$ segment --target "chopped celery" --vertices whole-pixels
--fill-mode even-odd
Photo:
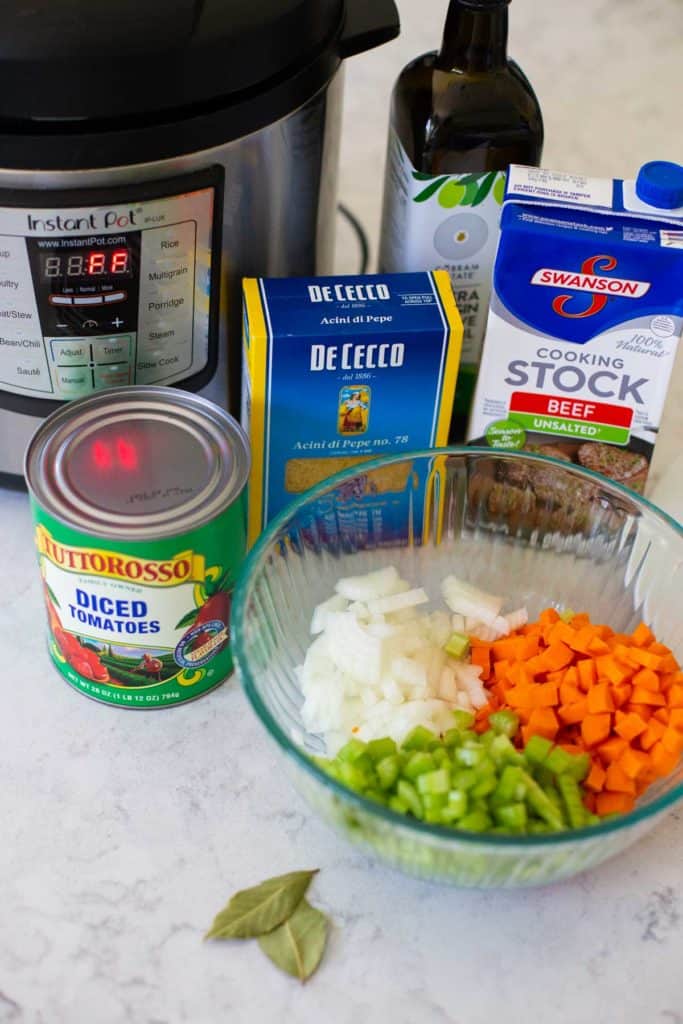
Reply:
[[[425,793],[421,793],[420,796],[425,810],[443,809],[447,805],[448,799],[447,794],[439,793],[440,794]]]
[[[484,832],[488,830],[492,823],[491,818],[484,812],[480,810],[475,810],[462,817],[458,824],[459,828],[470,831],[477,832]]]
[[[462,743],[463,735],[460,729],[453,728],[446,731],[443,737],[444,746],[449,749],[458,746]]]
[[[367,751],[367,745],[362,741],[352,738],[338,751],[336,760],[352,762],[356,760]]]
[[[524,770],[520,768],[522,780],[526,786],[526,802],[529,808],[535,812],[538,816],[555,830],[562,830],[563,822],[561,814],[538,783]]]
[[[530,738],[525,747],[524,752],[526,760],[532,764],[542,764],[550,753],[553,747],[553,743],[546,738],[539,735],[535,735]]]
[[[566,623],[570,623],[574,617],[576,613],[574,610],[567,606],[563,611],[559,612],[559,617]]]
[[[374,762],[378,762],[387,757],[397,753],[397,746],[394,740],[388,737],[369,741],[367,745],[367,753]]]
[[[469,712],[455,711],[455,726],[440,737],[420,726],[411,731],[400,748],[389,737],[363,742],[354,738],[348,741],[334,759],[312,758],[324,772],[370,800],[433,825],[491,834],[536,835],[596,824],[604,820],[585,809],[582,782],[590,766],[589,754],[572,754],[541,736],[531,737],[523,751],[515,748],[512,741],[518,730],[518,717],[511,712],[494,712],[490,717],[490,727],[480,735],[473,730],[474,716]]]
[[[397,794],[404,802],[409,810],[416,818],[421,819],[424,815],[423,805],[415,787],[408,780],[400,779],[397,784]]]
[[[456,726],[460,731],[468,730],[474,725],[475,717],[473,713],[462,709],[455,709],[452,713],[455,720]]]
[[[431,754],[423,751],[416,751],[410,758],[403,769],[403,774],[407,779],[412,780],[425,773],[434,771],[436,764]]]
[[[463,633],[453,632],[444,646],[444,649],[447,654],[456,659],[461,659],[469,652],[470,642],[468,636]]]
[[[430,730],[422,726],[417,726],[407,734],[401,745],[404,750],[410,750],[425,751],[429,750],[434,742],[438,741],[436,735]]]
[[[479,764],[483,760],[486,755],[484,750],[481,746],[477,747],[464,745],[461,747],[455,748],[454,759],[456,763],[469,767]]]
[[[584,826],[586,819],[587,812],[583,804],[581,792],[578,784],[575,779],[567,775],[560,775],[557,780],[557,784],[564,803],[569,823],[573,828],[580,828]]]
[[[480,780],[473,769],[464,769],[459,771],[455,771],[452,776],[452,780],[453,788],[465,791],[470,789]]]
[[[494,808],[493,814],[495,819],[499,825],[507,826],[513,829],[524,829],[527,823],[528,819],[527,809],[525,803],[517,802]]]
[[[417,788],[419,793],[423,795],[428,793],[433,795],[438,794],[447,794],[451,787],[450,773],[448,769],[442,768],[437,770],[421,774],[417,779]]]
[[[501,710],[490,714],[488,719],[491,729],[496,733],[502,734],[511,738],[515,736],[519,727],[519,718],[514,712],[506,710]]]
[[[393,787],[400,774],[401,768],[399,758],[395,754],[385,757],[376,764],[375,769],[381,789],[388,790]]]

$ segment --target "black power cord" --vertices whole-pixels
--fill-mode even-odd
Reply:
[[[368,237],[362,224],[346,205],[342,203],[338,203],[338,211],[347,221],[356,235],[359,244],[361,259],[361,264],[359,273],[362,275],[367,273],[370,257],[370,249]]]

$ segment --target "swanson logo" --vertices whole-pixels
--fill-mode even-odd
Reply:
[[[641,281],[603,276],[607,272],[614,270],[618,261],[613,257],[606,255],[597,255],[588,258],[582,263],[580,272],[546,268],[538,269],[531,278],[531,284],[559,288],[566,288],[573,292],[586,292],[592,295],[589,305],[581,310],[581,302],[577,295],[562,294],[555,297],[552,302],[552,309],[559,315],[566,318],[585,318],[596,314],[604,308],[610,296],[637,299],[642,297],[650,290],[650,283]]]

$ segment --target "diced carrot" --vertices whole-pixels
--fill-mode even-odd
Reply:
[[[679,667],[678,663],[673,655],[670,653],[662,655],[662,659],[659,670],[660,673],[665,673],[676,672]]]
[[[576,613],[571,620],[571,625],[578,630],[590,624],[590,618],[587,613]]]
[[[672,655],[671,649],[659,641],[653,640],[646,648],[652,653],[664,656]]]
[[[625,682],[634,674],[632,669],[619,663],[612,655],[604,655],[596,657],[596,665],[597,673],[599,678],[605,678],[615,685],[619,685]]]
[[[539,616],[539,622],[543,625],[551,625],[560,620],[560,614],[553,608],[548,606]]]
[[[683,708],[675,708],[669,712],[669,722],[670,726],[680,731],[683,731]]]
[[[534,707],[538,708],[545,707],[555,707],[558,702],[558,688],[556,684],[551,682],[541,684],[535,684],[532,688],[535,703]]]
[[[470,658],[471,664],[476,665],[482,668],[482,679],[488,679],[491,672],[491,658],[490,647],[478,644],[471,646]]]
[[[551,645],[557,642],[563,642],[569,646],[576,633],[576,632],[570,625],[561,620],[553,625],[549,633],[549,640]]]
[[[632,648],[632,656],[641,666],[657,671],[661,668],[662,658],[660,655],[653,654],[648,651],[638,648]]]
[[[612,695],[617,708],[621,708],[625,704],[630,701],[632,694],[633,686],[629,683],[624,683],[620,685],[612,687]]]
[[[582,690],[587,691],[594,685],[597,680],[597,675],[595,663],[590,657],[577,662],[577,669],[579,677],[579,684]]]
[[[603,816],[615,813],[627,813],[633,808],[635,801],[633,796],[627,793],[621,792],[612,792],[606,790],[596,795],[596,811],[598,815]]]
[[[660,707],[655,711],[651,717],[659,721],[666,726],[669,724],[671,711],[666,707]]]
[[[591,765],[590,771],[585,780],[584,785],[595,792],[599,792],[604,788],[606,777],[606,771],[599,762],[594,760]]]
[[[530,686],[533,682],[533,676],[528,671],[525,665],[521,662],[516,662],[510,666],[507,675],[507,679],[516,686]]]
[[[579,682],[578,669],[574,663],[565,670],[563,682],[578,688]]]
[[[554,671],[563,668],[571,663],[573,659],[573,652],[562,640],[551,644],[541,656],[547,671]]]
[[[643,668],[634,675],[633,680],[633,685],[654,691],[659,691],[660,687],[660,678],[652,669]]]
[[[529,686],[523,686],[515,686],[507,690],[506,699],[508,704],[514,709],[523,708],[533,708],[535,705],[535,697],[534,695],[535,687]]]
[[[654,641],[655,637],[647,625],[643,622],[641,622],[631,635],[634,644],[639,647],[643,647]]]
[[[591,641],[595,638],[595,631],[593,625],[587,625],[574,632],[572,639],[568,641],[568,645],[576,652],[583,654],[588,654]]]
[[[583,746],[575,743],[567,742],[564,742],[556,744],[562,747],[565,751],[571,754],[582,754],[584,751]]]
[[[640,735],[639,740],[640,747],[644,750],[649,751],[661,738],[666,730],[664,726],[655,720],[650,720],[647,729]]]
[[[513,636],[504,638],[494,642],[491,648],[494,661],[507,660],[514,662],[522,659],[525,641],[522,637]]]
[[[588,691],[587,702],[588,712],[592,714],[598,714],[604,712],[610,712],[616,709],[608,683],[598,683]]]
[[[615,718],[616,718],[615,731],[622,737],[629,742],[646,730],[647,724],[640,716],[634,713],[624,713],[617,711]]]
[[[618,736],[611,736],[599,745],[597,749],[602,759],[608,762],[617,761],[621,756],[628,745],[626,740]]]
[[[522,654],[523,660],[526,661],[539,653],[540,645],[538,635],[533,635],[523,637],[524,643],[520,647],[523,653]]]
[[[630,669],[637,669],[639,664],[631,652],[632,648],[628,647],[623,643],[615,643],[612,652],[618,663],[625,666]]]
[[[622,754],[617,763],[629,779],[635,780],[649,765],[649,755],[641,751],[634,750],[630,747],[627,747]]]
[[[668,727],[662,736],[660,742],[667,751],[680,756],[683,751],[683,735],[672,727]]]
[[[587,705],[587,701],[584,699],[574,703],[560,706],[557,713],[561,722],[568,725],[581,723],[588,712]]]
[[[635,686],[632,693],[631,699],[631,703],[635,703],[658,706],[664,706],[667,702],[663,694],[650,690],[641,687]]]
[[[612,762],[607,768],[605,785],[608,790],[616,792],[628,793],[635,795],[635,786],[633,780],[628,776],[618,762]]]
[[[583,802],[585,806],[589,812],[595,814],[597,809],[596,802],[597,794],[592,792],[588,792],[584,794]]]
[[[559,701],[564,705],[574,703],[584,698],[584,694],[579,689],[578,687],[569,683],[565,680],[560,684],[559,691]]]
[[[677,683],[671,686],[667,694],[667,702],[670,708],[675,708],[673,707],[683,708],[683,684]]]
[[[529,729],[535,734],[543,736],[551,740],[555,740],[559,727],[557,717],[552,709],[548,707],[541,707],[533,710],[529,720]]]
[[[658,741],[653,747],[650,754],[652,767],[658,776],[664,776],[669,774],[675,770],[679,762],[680,755],[667,750],[662,741]]]
[[[622,708],[627,713],[634,713],[638,715],[647,723],[652,717],[654,709],[651,705],[637,704],[630,701]]]
[[[506,678],[507,672],[511,666],[510,662],[506,660],[495,662],[493,668],[495,677],[498,682]]]
[[[600,655],[609,654],[610,649],[607,643],[597,635],[590,640],[587,649],[588,653],[595,655]]]
[[[588,713],[581,723],[581,734],[584,742],[588,747],[592,747],[605,740],[609,735],[611,728],[612,717],[609,713],[597,714],[592,714]]]

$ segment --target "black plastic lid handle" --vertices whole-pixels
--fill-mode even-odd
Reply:
[[[344,59],[376,47],[397,37],[400,31],[400,20],[398,11],[394,0],[347,0],[344,26],[339,42],[339,56]]]

